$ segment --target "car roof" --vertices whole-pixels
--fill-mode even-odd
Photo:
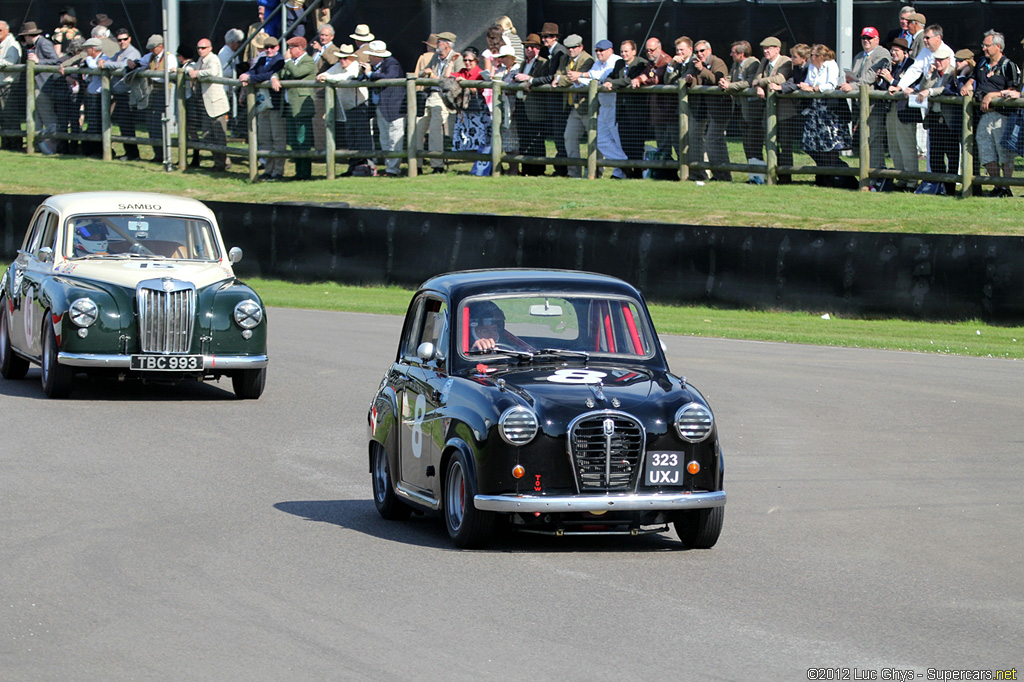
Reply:
[[[92,213],[99,214],[122,213],[136,213],[201,216],[215,222],[214,213],[202,202],[188,198],[158,193],[125,191],[97,191],[95,192],[81,192],[53,195],[46,199],[44,204],[56,210],[62,215],[70,213]]]
[[[431,278],[420,286],[421,291],[436,291],[455,301],[482,294],[522,293],[565,290],[627,296],[642,300],[642,296],[636,288],[621,279],[603,274],[566,270],[544,269],[512,269],[499,269],[472,270],[448,273]]]

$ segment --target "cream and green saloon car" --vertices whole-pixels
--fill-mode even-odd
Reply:
[[[140,379],[147,382],[205,381],[229,376],[236,396],[253,400],[263,394],[268,360],[266,311],[257,293],[236,278],[231,265],[242,257],[239,249],[226,250],[213,212],[199,201],[154,193],[124,192],[87,192],[50,196],[35,211],[18,254],[0,282],[0,374],[7,380],[22,379],[32,363],[40,365],[44,392],[55,399],[69,396],[79,375]]]

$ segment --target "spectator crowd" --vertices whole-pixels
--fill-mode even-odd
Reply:
[[[596,145],[600,158],[611,162],[611,178],[678,177],[675,171],[637,168],[635,161],[676,159],[685,150],[693,181],[731,181],[727,136],[741,138],[745,164],[764,166],[770,112],[775,111],[778,166],[794,166],[793,151],[802,149],[820,168],[846,168],[843,156],[857,146],[861,122],[867,120],[868,166],[918,173],[922,159],[932,173],[961,173],[963,109],[959,103],[933,101],[941,95],[974,99],[975,161],[989,178],[1012,178],[1016,156],[1024,149],[1024,116],[1005,100],[1021,99],[1021,69],[1005,56],[1005,35],[992,29],[980,36],[980,55],[966,45],[955,50],[943,40],[943,29],[910,5],[899,10],[898,25],[887,31],[869,25],[859,30],[860,51],[847,71],[839,68],[834,50],[826,44],[794,44],[786,50],[778,36],[765,36],[755,48],[746,40],[733,41],[724,57],[707,40],[690,38],[598,41],[589,52],[583,38],[549,21],[522,37],[507,15],[498,18],[486,32],[485,46],[461,45],[453,32],[430,33],[415,64],[400,65],[383,38],[363,23],[339,33],[331,22],[330,4],[303,14],[301,1],[269,14],[270,3],[259,0],[256,21],[245,30],[228,30],[219,49],[208,37],[171,55],[157,34],[137,46],[131,32],[98,13],[84,34],[71,7],[64,7],[50,34],[27,20],[16,33],[0,19],[0,65],[31,63],[60,67],[56,72],[35,72],[34,112],[41,153],[100,154],[99,142],[74,140],[76,134],[101,130],[103,76],[64,71],[80,65],[111,74],[109,118],[124,137],[137,138],[144,130],[153,141],[154,161],[164,162],[167,89],[154,71],[183,72],[187,86],[187,139],[220,148],[247,130],[246,85],[258,85],[255,110],[264,181],[284,178],[286,150],[314,153],[295,156],[295,178],[310,178],[313,155],[326,153],[328,120],[333,117],[335,149],[366,152],[350,158],[345,175],[400,176],[406,139],[426,154],[417,160],[433,173],[445,173],[447,150],[492,155],[492,117],[500,109],[501,153],[519,158],[502,172],[542,176],[551,162],[554,175],[580,177],[593,95],[597,98]],[[24,88],[17,72],[0,71],[0,122],[5,150],[23,148]],[[873,188],[953,193],[956,183],[920,183],[905,175],[895,181],[875,179]],[[678,89],[647,87],[684,85],[697,89],[687,97],[688,149],[680,150]],[[858,97],[785,97],[791,93],[858,93],[864,88],[894,97],[871,99],[868,113],[862,117]],[[371,87],[375,81],[406,78],[407,71],[419,79],[414,102],[403,87]],[[846,187],[857,180],[841,172],[816,174],[816,184]],[[223,151],[212,151],[213,170],[226,170],[232,162]],[[122,160],[140,160],[139,145],[126,141]],[[491,161],[476,160],[472,174],[491,174]],[[990,191],[991,196],[1013,196],[1001,183]],[[211,82],[209,77],[236,79],[240,86]],[[194,147],[190,165],[199,166],[203,157]],[[310,87],[314,80],[346,87]],[[793,178],[783,171],[777,182],[787,184]],[[487,81],[505,88],[478,87]]]

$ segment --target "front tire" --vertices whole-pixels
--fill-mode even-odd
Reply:
[[[52,323],[50,321],[50,312],[47,310],[43,333],[43,348],[41,380],[44,392],[49,398],[62,399],[70,396],[73,386],[75,373],[72,368],[60,365],[58,361],[58,347]]]
[[[265,386],[266,374],[266,367],[255,369],[238,370],[231,376],[233,391],[239,399],[257,399],[261,396]]]
[[[446,466],[444,497],[444,517],[449,536],[455,546],[461,548],[482,547],[493,533],[495,525],[495,518],[493,513],[476,509],[473,502],[475,495],[475,481],[465,455],[460,451],[455,451]]]
[[[412,511],[410,507],[397,498],[395,494],[386,452],[384,447],[376,442],[373,447],[372,464],[372,484],[375,507],[382,518],[386,520],[402,520],[408,517]]]
[[[724,522],[724,506],[705,509],[700,509],[678,513],[673,525],[678,536],[685,546],[692,549],[710,549],[716,544],[720,536]]]
[[[29,362],[14,353],[10,340],[7,305],[6,297],[0,297],[0,376],[8,380],[18,380],[24,378],[29,368]]]

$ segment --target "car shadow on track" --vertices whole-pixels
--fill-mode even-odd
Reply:
[[[229,379],[223,379],[218,382],[205,382],[183,381],[176,384],[164,383],[145,383],[135,379],[120,382],[112,378],[87,378],[83,376],[76,377],[73,390],[68,400],[117,401],[215,401],[236,399]],[[33,399],[48,400],[41,385],[39,368],[31,368],[24,379],[13,381],[0,379],[0,395]]]
[[[277,510],[313,521],[327,523],[384,540],[423,547],[455,550],[445,532],[443,520],[436,514],[413,515],[404,521],[386,521],[379,516],[371,499],[354,500],[320,500],[279,502],[273,506]],[[570,536],[558,537],[518,532],[500,523],[491,541],[482,551],[501,552],[555,553],[644,552],[687,551],[671,532],[644,535],[635,537],[623,536]]]

